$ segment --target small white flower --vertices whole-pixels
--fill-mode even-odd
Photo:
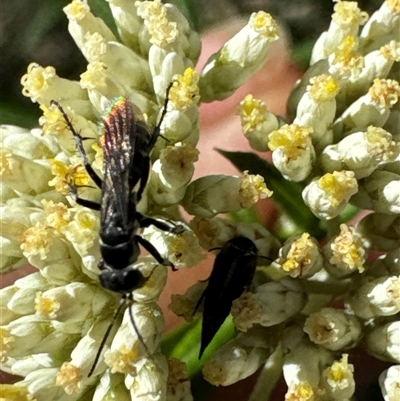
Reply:
[[[392,36],[397,30],[400,17],[400,9],[398,0],[387,0],[383,2],[381,7],[371,15],[370,19],[367,21],[360,34],[360,44],[366,49],[375,49],[382,44],[382,40]]]
[[[244,176],[240,177],[217,175],[200,178],[192,182],[188,187],[182,203],[188,213],[198,216],[211,218],[217,214],[237,211],[251,206],[261,199],[271,196],[272,192],[268,190],[262,177],[248,174],[244,171]]]
[[[304,180],[308,176],[312,169],[315,158],[315,152],[312,143],[311,135],[312,129],[307,127],[303,127],[296,124],[285,125],[269,134],[269,138],[268,147],[273,151],[272,158],[274,164],[286,179],[297,182]]]
[[[311,314],[306,320],[304,326],[304,330],[309,336],[311,341],[328,349],[334,351],[355,346],[361,337],[361,325],[355,316],[345,313],[345,311],[332,308],[322,308],[319,312]]]
[[[323,388],[328,392],[324,395],[330,399],[340,401],[349,399],[353,396],[355,389],[355,382],[353,374],[354,370],[354,366],[348,363],[348,354],[343,354],[340,361],[336,361],[329,367],[324,370],[322,374]]]
[[[314,64],[319,60],[325,58],[334,51],[341,42],[348,36],[352,36],[357,35],[360,25],[364,25],[368,17],[367,13],[359,9],[357,2],[342,1],[338,0],[333,8],[335,12],[332,16],[332,20],[328,31],[324,32],[317,41],[314,47],[311,59],[310,64]]]
[[[400,396],[400,365],[394,365],[383,371],[379,377],[379,382],[383,397],[384,397],[384,401],[396,401]]]
[[[390,109],[397,103],[400,93],[400,86],[397,81],[389,79],[382,79],[376,78],[366,94],[358,99],[345,110],[341,116],[334,122],[333,127],[334,135],[340,139],[350,132],[357,128],[358,131],[364,130],[371,125],[378,127],[382,127],[388,119],[390,113]]]
[[[131,373],[135,375],[136,371],[140,369],[140,360],[149,356],[148,351],[152,354],[158,349],[162,331],[164,327],[164,320],[161,311],[155,303],[134,303],[126,309],[122,323],[117,332],[111,344],[110,349],[105,355],[105,363],[111,367],[112,372]],[[135,325],[135,330],[132,325],[131,316],[133,317]],[[143,340],[139,339],[139,333]]]
[[[248,377],[256,371],[266,360],[270,354],[268,347],[268,343],[271,339],[266,334],[261,331],[255,332],[241,333],[241,334],[214,353],[206,363],[203,369],[203,375],[206,380],[214,385],[222,385],[226,386]]]
[[[315,77],[312,77],[306,91],[300,100],[297,107],[297,115],[292,123],[309,129],[312,141],[317,150],[322,149],[326,145],[331,143],[332,136],[328,132],[335,116],[336,108],[336,96],[339,91],[339,87],[333,77],[327,74],[323,74]]]
[[[321,154],[321,162],[325,171],[329,171],[350,170],[354,172],[356,178],[359,179],[366,177],[372,173],[379,165],[394,161],[399,154],[400,150],[399,144],[392,140],[392,135],[388,132],[381,128],[370,126],[366,132],[359,132],[348,135],[342,140],[334,145],[327,146]]]
[[[340,224],[340,234],[332,239],[324,246],[323,251],[325,259],[325,263],[324,266],[328,272],[337,278],[339,278],[347,276],[358,270],[361,274],[364,270],[365,259],[365,250],[361,238],[354,227],[349,227],[344,224]]]
[[[318,396],[321,391],[319,387],[321,374],[324,367],[331,364],[333,359],[331,353],[322,347],[315,346],[305,339],[298,327],[292,327],[284,332],[283,343],[283,350],[285,355],[283,363],[283,373],[285,381],[288,387],[288,391],[286,395],[287,399],[292,400],[308,400]]]
[[[273,282],[264,284],[257,287],[255,293],[250,292],[246,292],[237,299],[233,301],[231,314],[232,313],[234,324],[242,331],[247,331],[254,325],[258,324],[265,327],[277,325],[298,313],[302,309],[305,304],[305,297],[297,283],[290,280],[285,279],[278,282]]]
[[[365,338],[365,342],[368,352],[380,359],[396,363],[400,363],[400,321],[393,321],[393,322],[378,326],[371,331]]]
[[[305,278],[310,277],[321,269],[323,260],[318,247],[316,240],[310,237],[309,233],[303,233],[300,237],[300,235],[289,238],[284,245],[279,251],[279,258],[274,263],[280,271],[293,277],[298,277]]]
[[[232,38],[216,53],[211,56],[207,62],[201,74],[200,88],[203,102],[210,102],[214,100],[221,100],[229,96],[249,78],[263,66],[269,52],[272,43],[276,41],[279,37],[279,30],[276,23],[270,14],[261,11],[257,13],[253,13],[247,25]]]
[[[272,113],[268,111],[264,102],[253,97],[253,95],[249,94],[241,102],[237,110],[237,114],[240,115],[243,132],[249,143],[252,148],[259,151],[266,151],[269,149],[268,144],[268,135],[273,131],[278,129],[280,124],[278,118]]]
[[[381,316],[392,316],[400,312],[400,276],[385,276],[373,280],[366,278],[359,285],[355,293],[348,300],[350,306],[353,312],[358,316],[364,319]]]
[[[125,386],[130,392],[130,400],[148,400],[146,399],[163,400],[166,398],[168,373],[168,364],[164,355],[159,352],[154,354],[153,354],[151,358],[145,358],[137,364],[137,370],[135,375],[128,374],[125,379]]]
[[[379,213],[388,214],[386,213],[400,214],[400,173],[389,171],[382,169],[374,172],[367,178],[360,182],[359,192],[353,197],[352,202],[357,206],[367,209],[371,209]]]
[[[319,179],[312,182],[304,189],[302,194],[304,202],[308,205],[313,213],[318,217],[328,220],[332,219],[340,214],[347,204],[351,196],[357,192],[357,181],[354,177],[354,173],[351,171],[342,170],[344,171],[335,171],[332,173],[327,173]]]

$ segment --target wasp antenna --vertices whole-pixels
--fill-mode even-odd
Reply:
[[[132,325],[138,337],[139,341],[140,341],[149,357],[151,357],[151,353],[147,345],[144,340],[144,339],[139,330],[134,319],[132,311],[131,305],[129,305],[129,314]],[[133,303],[132,295],[131,293],[130,295],[130,299]]]
[[[158,125],[158,127],[160,127],[167,112],[167,108],[169,100],[169,94],[172,87],[174,83],[175,82],[171,82],[168,86],[166,90],[166,97],[164,103],[163,109]]]
[[[214,247],[216,248],[212,248],[207,251],[210,252],[217,250],[221,250],[223,248],[221,247]]]
[[[91,377],[98,363],[102,351],[108,338],[112,328],[125,303],[126,303],[126,297],[124,296],[119,300],[119,305],[113,316],[113,317],[104,335],[98,350],[92,366],[89,372],[87,377]]]
[[[272,262],[275,260],[271,258],[266,256],[260,255],[258,255],[258,258],[260,258],[268,260]]]

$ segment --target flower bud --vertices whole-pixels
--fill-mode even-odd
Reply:
[[[316,344],[320,345],[332,351],[337,351],[344,348],[354,347],[360,339],[362,334],[361,330],[361,326],[356,317],[345,313],[345,311],[332,308],[322,308],[319,312],[311,314],[306,320],[304,326],[304,330],[309,336],[311,341]]]
[[[385,276],[373,280],[366,278],[364,280],[358,287],[355,293],[348,300],[349,305],[354,313],[358,316],[364,319],[368,319],[381,316],[392,316],[400,312],[400,276],[393,276],[389,277]]]
[[[203,369],[203,376],[208,382],[216,386],[227,386],[245,378],[254,373],[266,360],[271,354],[273,350],[270,344],[274,341],[268,335],[268,331],[258,329],[241,334],[214,353],[206,363]]]
[[[394,365],[383,371],[379,377],[379,383],[382,393],[383,398],[384,396],[384,401],[397,401],[400,397],[400,365]]]
[[[352,203],[361,208],[366,209],[371,209],[377,212],[386,214],[391,213],[396,214],[400,214],[400,175],[389,171],[376,171],[363,180],[360,184],[358,193],[352,199]]]
[[[340,361],[336,361],[322,372],[322,387],[326,390],[325,396],[330,400],[341,401],[349,399],[353,396],[355,389],[354,370],[354,366],[348,363],[348,354],[343,354]]]
[[[272,195],[266,186],[262,177],[258,175],[251,175],[244,171],[244,176],[240,177],[226,176],[221,175],[207,176],[193,181],[188,187],[184,198],[182,204],[187,212],[198,216],[211,218],[219,213],[223,213],[239,211],[240,209],[249,207],[256,203],[259,199],[263,199]]]
[[[305,179],[311,171],[315,158],[315,153],[311,138],[311,129],[294,124],[290,125],[285,125],[269,134],[269,139],[268,146],[273,151],[272,155],[272,159],[275,166],[282,174],[286,179],[297,182]]]
[[[333,238],[324,246],[323,251],[325,259],[324,267],[330,274],[336,278],[346,277],[356,271],[361,273],[364,271],[365,257],[365,250],[360,236],[354,227],[349,227],[344,224],[340,224],[340,234]]]
[[[379,359],[400,364],[400,321],[395,321],[375,328],[365,337],[365,345],[370,353]]]
[[[279,129],[279,120],[274,114],[268,111],[265,103],[260,100],[254,98],[253,95],[249,94],[241,102],[236,113],[240,116],[243,133],[248,140],[251,147],[256,150],[263,152],[269,150],[268,143],[268,135],[273,131]]]
[[[233,301],[231,312],[235,326],[242,331],[247,331],[254,325],[259,324],[265,327],[277,325],[293,316],[301,310],[305,304],[305,296],[295,281],[285,279],[278,282],[272,282],[261,285],[257,288],[255,293],[247,292],[237,299]]]
[[[365,248],[367,249],[383,251],[390,251],[398,248],[398,234],[400,231],[400,217],[395,215],[382,214],[378,213],[371,213],[363,218],[356,226],[357,231],[361,237]]]
[[[301,236],[299,235],[289,238],[279,252],[279,258],[273,263],[278,265],[278,269],[294,278],[297,277],[305,278],[310,277],[321,269],[323,260],[316,240],[310,237],[309,233],[303,233]]]
[[[258,71],[264,64],[269,52],[272,43],[276,41],[279,37],[279,30],[277,25],[270,14],[261,11],[252,14],[247,25],[231,39],[216,53],[211,56],[203,69],[200,84],[200,89],[203,102],[210,102],[214,100],[221,100],[227,98],[239,87]]]
[[[366,132],[359,132],[348,135],[337,144],[326,147],[321,154],[321,162],[325,171],[344,170],[350,170],[354,172],[356,178],[359,179],[367,177],[381,164],[387,163],[396,159],[400,151],[400,147],[396,142],[392,140],[392,135],[383,129],[371,126],[369,126]]]
[[[332,219],[338,216],[347,204],[351,196],[357,192],[358,187],[357,182],[352,171],[335,171],[332,173],[327,173],[319,179],[313,181],[305,187],[302,194],[304,202],[309,206],[311,210],[317,217],[328,220]]]

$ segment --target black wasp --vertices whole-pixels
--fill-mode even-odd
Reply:
[[[145,122],[136,121],[131,101],[124,97],[117,97],[112,101],[110,106],[103,116],[101,128],[104,135],[104,176],[102,180],[89,163],[88,157],[83,145],[83,138],[75,129],[68,116],[58,102],[51,101],[58,107],[75,139],[76,145],[81,155],[86,169],[89,175],[102,192],[101,203],[83,199],[78,196],[76,186],[70,184],[71,194],[77,203],[91,209],[100,211],[100,249],[102,258],[98,266],[101,272],[99,277],[101,285],[105,288],[123,295],[118,308],[107,330],[88,376],[93,373],[107,338],[122,307],[128,300],[132,300],[132,291],[142,286],[147,279],[143,275],[134,265],[140,254],[140,244],[161,264],[173,267],[172,263],[162,257],[154,246],[144,238],[137,234],[138,229],[152,225],[162,230],[174,233],[182,232],[182,226],[171,226],[163,222],[141,214],[136,209],[136,205],[141,198],[149,176],[150,168],[150,153],[160,135],[160,127],[167,111],[168,97],[172,83],[167,90],[166,99],[159,123],[151,134]],[[131,320],[141,342],[146,346],[136,326],[131,313]]]
[[[202,325],[201,344],[199,357],[200,359],[204,351],[211,341],[230,312],[233,301],[241,296],[245,289],[249,287],[255,274],[258,256],[258,251],[256,246],[253,241],[245,237],[239,236],[228,241],[222,248],[219,254],[216,256],[212,271],[208,281],[208,284],[197,304],[196,310],[204,298],[204,303]]]

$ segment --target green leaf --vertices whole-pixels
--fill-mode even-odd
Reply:
[[[274,192],[272,198],[284,209],[284,213],[294,222],[299,232],[307,232],[315,238],[320,239],[324,237],[325,233],[320,224],[320,220],[312,214],[310,210],[305,204],[302,198],[302,193],[303,187],[301,184],[292,182],[285,180],[279,171],[271,164],[254,153],[248,152],[233,152],[217,149],[217,151],[230,161],[241,171],[247,170],[252,174],[258,174],[262,176],[267,184],[268,188]]]
[[[205,351],[201,360],[198,359],[200,347],[201,333],[201,318],[196,318],[191,322],[183,325],[166,336],[163,340],[161,345],[162,351],[167,357],[174,357],[182,360],[187,364],[188,374],[191,378],[192,377],[200,373],[206,359],[219,348],[230,340],[235,337],[235,330],[233,325],[231,316],[229,316],[220,328],[214,338]]]

